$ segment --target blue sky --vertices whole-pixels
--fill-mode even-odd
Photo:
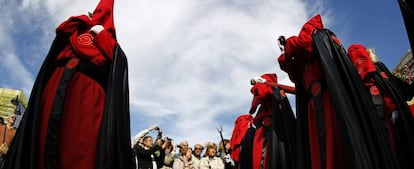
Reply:
[[[398,5],[397,0],[385,0],[381,1],[363,0],[336,1],[332,0],[288,0],[263,0],[259,1],[239,0],[167,0],[139,0],[135,1],[115,0],[115,26],[117,31],[118,41],[129,58],[131,114],[131,135],[153,124],[159,125],[164,131],[164,135],[174,138],[176,142],[187,139],[191,145],[208,141],[219,142],[219,137],[216,128],[223,126],[224,137],[230,138],[235,118],[239,115],[247,113],[251,100],[249,79],[265,73],[276,72],[281,83],[291,84],[286,74],[280,70],[276,59],[280,54],[276,40],[279,35],[291,36],[297,35],[302,26],[309,18],[318,13],[322,16],[326,28],[331,29],[341,40],[346,48],[352,43],[361,43],[376,50],[378,57],[392,70],[400,58],[409,48],[407,36]],[[83,14],[94,9],[99,0],[84,1],[80,0],[19,0],[19,1],[0,1],[0,72],[3,76],[0,80],[0,87],[22,89],[28,97],[36,75],[55,35],[54,31],[58,24],[70,16]]]
[[[406,31],[401,14],[401,12],[397,0],[382,0],[378,1],[370,0],[365,0],[359,1],[354,0],[350,1],[330,1],[326,3],[331,7],[332,13],[337,21],[332,24],[332,28],[342,40],[346,47],[353,43],[362,43],[368,47],[375,48],[378,57],[382,61],[392,70],[398,63],[400,57],[406,53],[410,47]]]

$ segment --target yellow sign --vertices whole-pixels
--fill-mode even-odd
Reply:
[[[15,111],[22,108],[25,109],[26,109],[28,102],[28,101],[24,95],[22,90],[9,89],[5,88],[0,88],[0,117],[4,118],[2,119],[7,119],[7,117],[11,114],[15,114]],[[12,100],[16,100],[16,98],[18,102],[14,103],[13,104]],[[19,106],[21,107],[16,107]]]

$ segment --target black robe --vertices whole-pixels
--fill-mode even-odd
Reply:
[[[401,11],[405,24],[408,37],[411,47],[412,50],[414,46],[414,7],[414,2],[411,0],[398,0],[398,1]]]
[[[414,120],[411,115],[411,112],[404,98],[404,94],[407,94],[398,82],[399,79],[397,79],[391,75],[390,76],[388,69],[384,65],[380,64],[376,64],[377,71],[370,74],[375,80],[375,83],[381,92],[382,93],[387,92],[397,106],[398,116],[393,125],[397,158],[399,162],[401,168],[414,168],[414,160],[412,159],[414,156]],[[384,78],[380,73],[385,72],[389,78]]]
[[[394,76],[385,65],[381,62],[376,62],[374,63],[376,68],[379,73],[384,72],[388,77],[388,81],[394,85],[398,90],[399,91],[402,98],[406,101],[410,101],[414,95],[414,83],[410,84],[407,83],[407,82],[400,79]]]
[[[249,127],[241,143],[241,148],[239,156],[239,165],[238,163],[239,169],[253,169],[253,150],[254,138],[256,130],[254,127]]]
[[[277,168],[284,169],[291,169],[295,168],[296,164],[295,153],[296,155],[296,148],[295,143],[296,139],[295,132],[295,123],[296,121],[287,96],[280,94],[281,90],[277,87],[273,87],[272,110],[272,122],[271,129],[269,133],[269,137],[271,141],[269,146],[270,146],[269,158],[267,158],[268,165],[267,165],[269,169]]]
[[[130,144],[131,146],[129,107],[129,97],[128,74],[127,59],[121,48],[116,44],[114,48],[114,53],[113,60],[108,77],[107,77],[104,89],[106,90],[105,106],[99,136],[96,167],[102,169],[121,169],[132,168],[133,164],[133,158]],[[43,63],[36,79],[30,96],[29,103],[6,157],[5,169],[34,169],[36,166],[36,159],[35,155],[36,147],[36,135],[37,131],[40,103],[45,86],[55,67],[53,63],[57,56],[64,48],[69,41],[62,39],[57,36],[53,42],[49,51]]]
[[[379,168],[388,169],[392,169],[399,168],[398,163],[393,153],[385,131],[380,124],[382,124],[371,101],[371,96],[366,89],[361,79],[349,58],[345,50],[342,46],[337,45],[330,37],[335,35],[330,31],[325,29],[319,31],[312,35],[314,48],[322,66],[326,84],[331,94],[331,98],[336,98],[333,102],[340,131],[341,140],[343,148],[345,168],[366,169],[375,169]]]

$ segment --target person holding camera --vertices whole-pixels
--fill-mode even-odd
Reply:
[[[166,144],[164,150],[165,154],[164,163],[163,167],[160,169],[171,169],[173,165],[175,159],[174,154],[176,148],[175,147],[171,138],[167,137],[166,136],[163,140],[165,143]]]
[[[134,162],[134,168],[137,169],[138,167],[138,160],[136,155],[136,151],[139,146],[143,147],[143,140],[144,136],[146,136],[149,132],[154,130],[160,127],[156,126],[158,125],[153,125],[139,132],[133,137],[131,146],[133,154],[134,154],[133,160]]]
[[[164,162],[165,154],[164,149],[166,145],[166,143],[161,139],[162,135],[162,132],[160,128],[155,125],[154,125],[149,128],[145,130],[142,131],[135,136],[133,142],[134,142],[133,147],[134,152],[136,156],[137,162],[137,169],[158,169],[162,167]],[[148,136],[149,131],[153,131],[151,130],[157,130],[158,132],[157,138],[155,144],[154,144],[152,136]]]
[[[162,134],[162,130],[160,134],[160,129],[157,125],[153,125],[151,126],[150,127],[139,132],[133,137],[132,144],[131,143],[132,147],[133,148],[141,144],[142,144],[142,143],[144,136],[146,136],[150,131],[157,130],[159,131],[159,135]]]

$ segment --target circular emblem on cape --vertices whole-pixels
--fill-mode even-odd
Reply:
[[[80,35],[79,35],[77,39],[78,44],[87,46],[92,45],[94,37],[89,33],[84,33]]]
[[[271,126],[272,120],[270,117],[265,117],[262,122],[263,125],[267,127]]]
[[[80,60],[77,58],[73,58],[71,59],[67,62],[66,67],[67,69],[71,69],[75,68],[78,64]]]
[[[314,82],[316,83],[312,84],[311,89],[311,94],[314,96],[318,95],[321,91],[321,84],[318,82]]]
[[[379,95],[380,94],[379,90],[376,86],[372,86],[370,89],[371,96],[372,95]]]

